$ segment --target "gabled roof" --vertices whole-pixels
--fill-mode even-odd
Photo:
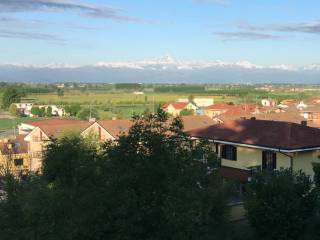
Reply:
[[[206,107],[206,110],[226,110],[231,108],[235,106],[236,105],[224,103],[216,103],[212,105]]]
[[[119,135],[123,134],[127,134],[129,131],[131,126],[133,125],[133,121],[125,119],[120,119],[116,120],[101,120],[96,122],[107,131],[112,137],[117,138]]]
[[[294,123],[276,121],[256,120],[239,120],[235,121],[230,121],[223,124],[219,124],[208,127],[189,131],[188,134],[194,137],[202,138],[239,144],[249,145],[267,148],[286,150],[298,150],[310,148],[316,148],[320,147],[320,129],[309,127]]]
[[[49,119],[45,120],[37,121],[33,122],[29,122],[28,124],[39,128],[49,137],[58,137],[66,133],[73,132],[81,132],[92,124],[92,122],[73,119]]]
[[[174,107],[175,109],[180,110],[184,109],[189,103],[190,102],[170,102],[172,103],[168,103],[164,104],[162,108],[165,109],[169,107],[170,105]]]
[[[199,116],[195,115],[196,116],[183,116],[181,117],[184,127],[184,131],[189,131],[195,129],[207,127],[212,125],[216,124],[216,121],[209,117],[204,115]]]

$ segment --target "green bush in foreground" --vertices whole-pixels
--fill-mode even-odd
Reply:
[[[280,240],[299,239],[306,231],[307,227],[314,215],[316,206],[316,193],[312,188],[312,182],[309,176],[301,172],[293,172],[286,168],[285,170],[257,173],[249,184],[245,198],[245,207],[247,211],[248,219],[251,225],[255,230],[260,239],[275,239]]]

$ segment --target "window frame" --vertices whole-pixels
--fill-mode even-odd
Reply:
[[[232,161],[237,161],[237,147],[232,145],[227,145],[228,144],[224,145],[221,145],[221,155],[220,153],[221,158]]]

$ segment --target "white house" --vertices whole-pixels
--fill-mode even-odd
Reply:
[[[15,104],[17,108],[20,112],[22,114],[26,116],[29,116],[31,114],[31,110],[33,106],[33,103],[15,103]]]
[[[191,102],[195,104],[198,107],[206,107],[210,106],[214,104],[214,99],[212,98],[194,98]],[[189,102],[189,99],[178,99],[178,102],[183,102],[185,103]]]

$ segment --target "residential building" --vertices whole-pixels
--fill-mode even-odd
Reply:
[[[214,119],[218,122],[222,122],[226,120],[231,118],[234,119],[238,119],[244,116],[252,114],[259,114],[267,111],[267,109],[259,107],[254,104],[237,104],[237,105],[222,103],[217,103],[206,108],[205,111],[205,115],[206,115]]]
[[[25,135],[17,135],[15,138],[11,139],[2,139],[0,142],[0,174],[4,174],[7,170],[8,171],[17,175],[29,170],[30,164],[30,159],[29,157],[27,144],[24,140]]]
[[[72,133],[81,135],[85,137],[91,136],[96,137],[98,141],[116,141],[121,134],[128,134],[129,130],[133,123],[131,120],[102,120],[90,122],[73,119],[46,119],[48,120],[36,121],[34,122],[21,124],[19,130],[25,134],[24,140],[27,145],[27,152],[30,157],[30,163],[29,167],[31,171],[36,171],[40,169],[42,165],[43,153],[48,143],[50,143],[51,138],[57,138]],[[195,129],[207,127],[215,124],[214,120],[206,116],[186,116],[182,117],[185,132]]]
[[[178,102],[191,102],[195,105],[200,108],[207,107],[214,104],[214,99],[212,98],[194,98],[190,101],[189,99],[178,99]]]
[[[188,131],[188,134],[195,139],[208,139],[212,144],[212,148],[218,155],[221,159],[221,164],[220,173],[223,177],[230,178],[235,178],[243,182],[250,181],[251,172],[255,169],[272,170],[284,168],[290,168],[294,170],[301,170],[313,177],[313,163],[320,163],[320,129],[310,127],[300,124],[276,121],[256,120],[237,120],[227,122],[223,124],[213,125],[205,128]]]
[[[181,111],[184,110],[193,110],[195,112],[197,110],[197,106],[190,102],[170,102],[172,103],[168,103],[162,106],[162,109],[169,114],[173,116],[179,116]]]
[[[46,120],[33,122],[27,124],[34,127],[25,137],[24,139],[27,143],[28,147],[28,153],[31,159],[30,164],[30,171],[36,171],[40,170],[42,163],[43,153],[47,144],[50,142],[50,138],[58,138],[64,135],[73,133],[75,134],[79,134],[92,124],[91,122],[69,119],[50,119]]]
[[[16,106],[20,113],[25,116],[30,116],[32,107],[33,107],[33,103],[15,103]]]

